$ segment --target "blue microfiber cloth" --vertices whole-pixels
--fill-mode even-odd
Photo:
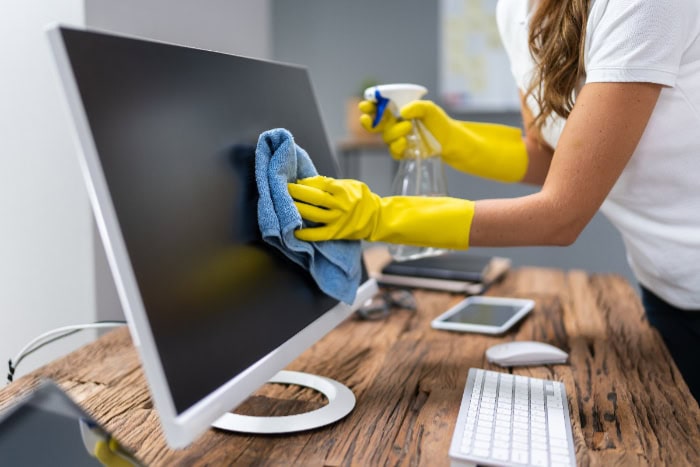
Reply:
[[[261,233],[264,241],[276,247],[292,260],[309,271],[321,290],[330,296],[349,304],[353,303],[361,277],[361,242],[341,240],[321,242],[307,242],[296,239],[293,231],[302,226],[302,219],[288,191],[287,184],[303,178],[319,175],[307,153],[300,147],[295,144],[292,134],[286,129],[279,128],[266,131],[260,135],[256,149],[255,166],[256,181],[259,193],[258,210],[258,220]]]

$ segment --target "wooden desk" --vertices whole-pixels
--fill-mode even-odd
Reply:
[[[496,369],[483,358],[486,348],[501,341],[530,339],[548,342],[570,351],[570,364],[518,369],[513,373],[563,381],[567,389],[578,463],[584,465],[700,465],[700,412],[659,337],[644,320],[641,305],[629,284],[622,277],[538,268],[522,268],[510,272],[489,294],[536,299],[536,307],[515,331],[500,338],[483,335],[450,333],[430,329],[430,320],[462,297],[445,293],[415,291],[419,311],[395,310],[386,321],[363,321],[349,319],[297,359],[289,368],[330,376],[348,385],[358,398],[355,410],[341,421],[329,427],[287,436],[246,436],[210,430],[187,449],[176,451],[166,448],[137,357],[126,328],[111,332],[93,343],[22,378],[0,391],[0,408],[34,386],[40,377],[52,377],[148,465],[244,465],[248,464],[297,465],[449,465],[448,449],[469,367]],[[268,384],[246,403],[242,413],[279,414],[302,408],[316,408],[320,402],[308,390]]]

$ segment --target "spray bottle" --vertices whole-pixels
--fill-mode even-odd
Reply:
[[[407,146],[400,160],[399,167],[392,186],[392,194],[402,196],[447,196],[446,180],[440,154],[439,144],[419,120],[412,120],[412,131],[406,136]],[[419,99],[427,93],[427,89],[423,86],[412,84],[385,84],[366,88],[365,93],[365,99],[375,102],[377,106],[377,112],[372,126],[376,126],[380,121],[384,112],[388,110],[400,119],[400,109],[409,103]],[[440,248],[420,247],[405,245],[390,245],[389,249],[393,258],[400,261],[441,254],[447,251]]]

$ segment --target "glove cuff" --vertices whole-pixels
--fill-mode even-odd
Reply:
[[[474,201],[446,197],[394,196],[381,199],[381,206],[378,212],[375,227],[368,240],[408,245],[457,249],[467,249],[469,245],[470,230],[474,214]]]
[[[453,129],[454,133],[450,139],[454,143],[443,148],[443,160],[457,170],[488,179],[504,182],[517,182],[522,180],[526,174],[528,165],[528,157],[526,147],[522,137],[522,131],[518,128],[496,124],[472,122],[455,122]]]

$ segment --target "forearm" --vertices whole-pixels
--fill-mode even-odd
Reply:
[[[554,152],[550,146],[527,135],[523,140],[527,151],[528,159],[528,164],[527,171],[521,182],[523,183],[540,186],[544,184],[552,159]]]
[[[540,192],[530,195],[509,199],[496,199],[480,200],[475,203],[474,215],[471,227],[469,245],[474,246],[494,247],[517,246],[564,246],[572,244],[596,211],[590,209],[588,214],[584,214],[563,202],[557,200],[557,196],[550,196],[545,193]]]
[[[593,83],[585,86],[579,94],[576,106],[570,115],[559,141],[556,156],[535,131],[528,132],[525,139],[530,163],[528,172],[524,180],[543,184],[539,193],[508,200],[485,200],[476,202],[470,234],[470,246],[568,245],[574,241],[597,211],[627,163],[640,139],[661,90],[661,86],[645,83]]]

